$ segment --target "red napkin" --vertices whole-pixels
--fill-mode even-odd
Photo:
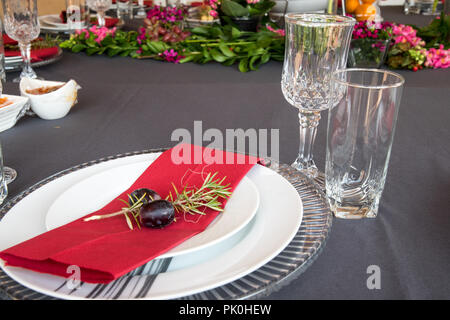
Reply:
[[[43,234],[0,252],[0,258],[6,261],[6,265],[23,267],[35,271],[68,277],[67,268],[72,264],[81,268],[81,281],[96,283],[107,283],[148,262],[202,231],[212,222],[219,212],[208,209],[205,215],[188,216],[189,220],[196,220],[196,222],[187,222],[182,215],[178,217],[177,221],[162,229],[145,228],[130,230],[122,215],[107,219],[92,221],[83,221],[83,218]],[[127,195],[136,189],[145,187],[155,190],[165,199],[173,182],[179,191],[185,186],[200,186],[203,181],[202,174],[218,172],[218,177],[226,177],[225,181],[234,190],[244,176],[258,162],[257,158],[196,146],[181,144],[165,152],[147,168],[131,187],[110,203],[98,211],[91,214],[105,214],[118,211],[125,205],[117,199],[128,199]],[[181,155],[191,160],[189,164],[175,164],[171,155]],[[232,164],[221,164],[212,160],[220,158],[229,163],[230,158],[234,160]],[[245,163],[239,162],[242,156]],[[227,201],[223,200],[223,206]]]
[[[32,62],[36,62],[44,60],[47,58],[54,56],[58,53],[58,48],[56,45],[55,47],[39,49],[32,50],[30,56],[31,54],[31,60]],[[3,34],[3,41],[5,45],[16,45],[19,43],[8,36],[5,34]],[[21,55],[20,51],[17,51],[5,50],[5,57],[7,57],[20,56]]]
[[[16,45],[19,43],[15,40],[11,39],[8,35],[4,34],[3,35],[3,41],[4,45]]]
[[[52,48],[47,48],[32,50],[30,56],[31,56],[31,60],[32,62],[36,62],[44,60],[47,58],[54,56],[58,53],[58,47],[50,47]],[[18,51],[5,51],[5,57],[19,56],[22,54]]]
[[[119,19],[117,18],[105,18],[105,27],[110,28],[114,27],[119,21]],[[94,25],[98,25],[98,23],[97,19],[91,23]]]

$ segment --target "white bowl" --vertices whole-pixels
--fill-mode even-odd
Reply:
[[[4,97],[9,98],[7,99],[13,102],[13,103],[7,106],[0,108],[0,132],[4,131],[14,126],[19,119],[23,116],[30,107],[28,103],[28,99],[27,97],[8,95],[1,95]]]
[[[36,113],[41,119],[50,120],[59,119],[65,117],[73,106],[77,103],[77,92],[80,86],[73,80],[66,82],[49,81],[23,78],[20,83],[20,88],[21,96],[29,97],[32,111]],[[52,92],[44,94],[32,94],[25,92],[28,90],[44,87],[49,87],[56,86],[64,84],[62,87]]]
[[[328,0],[274,0],[276,4],[271,10],[271,13],[276,13],[281,14],[295,12],[302,13],[313,12],[317,12],[326,10],[328,6]]]

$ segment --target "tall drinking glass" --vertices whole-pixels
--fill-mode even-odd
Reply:
[[[80,30],[88,27],[89,23],[89,9],[87,5],[86,0],[66,0],[66,11],[68,28],[71,30]]]
[[[350,17],[321,14],[302,14],[290,13],[285,16],[286,32],[286,46],[281,85],[285,99],[293,106],[299,109],[300,139],[299,154],[292,166],[310,177],[316,177],[319,173],[313,159],[313,147],[316,134],[316,129],[319,123],[321,111],[329,108],[329,101],[331,97],[330,88],[330,81],[331,75],[334,71],[345,67],[353,28],[356,20]]]
[[[6,187],[3,186],[3,183],[8,184],[15,180],[17,176],[17,171],[11,167],[3,166],[3,158],[0,149],[0,160],[1,164],[0,169],[1,170],[0,175],[0,205],[2,200],[3,200],[2,196],[4,193],[6,198],[7,191],[6,193],[5,194]],[[3,81],[0,81],[0,98],[3,94]],[[2,35],[0,31],[0,42],[2,39]],[[1,145],[0,148],[1,150]]]
[[[94,10],[97,12],[98,26],[100,27],[104,27],[105,25],[105,15],[106,11],[110,8],[112,4],[112,0],[87,0],[87,3],[90,9]]]
[[[3,5],[4,23],[5,31],[8,35],[10,37],[18,42],[23,60],[23,68],[19,78],[12,80],[19,83],[22,78],[38,78],[31,66],[31,60],[30,56],[31,52],[31,41],[37,38],[40,32],[40,26],[38,21],[37,4],[37,0],[2,0]]]
[[[393,139],[404,80],[401,76],[393,72],[376,69],[348,69],[335,72],[332,78],[332,87],[338,100],[337,105],[329,110],[325,177],[326,193],[335,216],[341,218],[355,218],[376,217],[378,210],[380,198],[384,188]]]

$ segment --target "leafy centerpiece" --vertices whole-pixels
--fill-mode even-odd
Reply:
[[[243,31],[256,31],[259,23],[264,15],[270,11],[275,4],[275,2],[268,0],[210,0],[212,5],[217,5],[218,9],[218,14],[224,22],[233,24]]]
[[[221,25],[216,23],[189,29],[183,29],[186,10],[182,8],[162,7],[156,6],[150,9],[142,27],[137,31],[130,31],[93,27],[79,31],[59,46],[74,52],[85,52],[89,55],[104,54],[111,56],[127,56],[140,59],[152,59],[176,63],[194,62],[201,64],[216,62],[226,66],[238,65],[238,69],[243,72],[254,70],[271,60],[284,61],[284,31],[262,18],[258,31],[243,31],[231,18],[255,16],[259,17],[273,6],[270,0],[207,0],[208,6],[204,6],[211,17],[221,17]],[[384,60],[384,55],[387,49],[387,66],[394,69],[408,69],[416,71],[422,68],[450,68],[450,16],[442,14],[425,27],[421,28],[386,22],[380,23],[369,21],[360,21],[354,29],[352,45],[349,55],[349,65],[356,66],[373,63],[370,67],[380,67]]]

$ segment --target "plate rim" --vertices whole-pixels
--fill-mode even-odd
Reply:
[[[291,167],[273,160],[271,168],[291,183],[295,182],[297,191],[300,195],[300,189],[306,187],[310,188],[308,197],[313,197],[311,201],[320,202],[324,207],[318,212],[308,208],[308,213],[304,212],[302,223],[293,241],[284,249],[297,250],[298,245],[291,246],[294,240],[298,241],[305,236],[305,231],[312,234],[315,238],[307,248],[308,254],[303,251],[286,258],[284,250],[267,265],[281,257],[284,260],[275,262],[283,264],[287,261],[285,270],[280,274],[272,275],[266,280],[261,282],[257,279],[266,277],[269,269],[264,270],[264,266],[241,279],[248,283],[254,284],[241,292],[230,294],[225,291],[211,290],[183,298],[186,299],[252,299],[266,296],[272,292],[276,291],[296,278],[315,260],[322,250],[328,238],[332,223],[332,214],[328,204],[324,199],[325,195],[321,187],[323,183],[323,178],[313,181]],[[119,159],[129,156],[143,155],[147,153],[167,151],[168,147],[123,153],[82,163],[56,173],[38,182],[20,193],[3,205],[0,211],[0,220],[18,202],[35,190],[56,179],[74,171],[107,161]],[[13,299],[21,299],[33,297],[37,299],[57,299],[57,298],[40,293],[21,285],[13,280],[0,269],[0,289],[8,296]],[[307,226],[303,226],[307,221],[317,218],[321,220],[320,225],[312,229]],[[14,284],[13,288],[19,287],[18,291],[6,286],[12,282]],[[235,281],[240,287],[243,283],[240,278]],[[302,196],[302,201],[305,209],[305,203]],[[234,282],[226,285],[233,286]]]

